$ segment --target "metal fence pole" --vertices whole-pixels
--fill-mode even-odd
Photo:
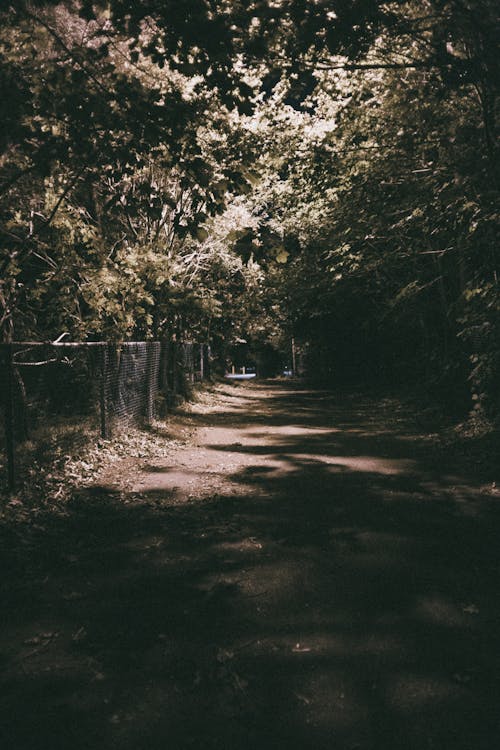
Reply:
[[[108,354],[107,345],[103,344],[100,351],[101,378],[100,383],[100,417],[101,437],[105,439],[109,438],[109,424],[107,410],[106,387],[108,371]]]
[[[16,481],[15,431],[14,390],[13,344],[6,344],[2,347],[4,351],[5,375],[4,410],[7,463],[7,471],[8,489],[11,491],[15,489]]]
[[[212,374],[211,349],[210,344],[207,343],[205,347],[205,370],[207,379],[211,379]]]
[[[166,395],[168,388],[168,339],[162,338],[160,344],[160,363],[159,386],[162,394]]]
[[[155,416],[154,409],[154,382],[156,373],[155,370],[155,342],[146,342],[146,349],[146,411],[145,416],[147,424],[151,424]]]
[[[172,382],[172,389],[174,397],[178,394],[179,388],[179,373],[178,350],[178,345],[177,341],[172,341],[172,375],[173,373]]]

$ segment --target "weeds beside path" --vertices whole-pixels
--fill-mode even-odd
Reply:
[[[494,476],[442,448],[398,403],[307,390],[291,384],[251,384],[242,386],[220,385],[170,423],[177,436],[142,459],[123,457],[109,465],[94,486],[77,491],[61,512],[48,511],[24,526],[2,525],[2,630],[0,636],[0,746],[6,750],[185,750],[246,750],[261,748],[300,750],[490,750],[500,743],[500,650],[497,637],[500,615],[499,503]]]

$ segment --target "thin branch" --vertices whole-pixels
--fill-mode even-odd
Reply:
[[[57,270],[57,264],[47,255],[42,255],[39,253],[33,250],[31,254],[37,257],[44,262],[50,267],[54,270]]]
[[[138,238],[138,233],[134,226],[133,225],[131,219],[127,210],[125,209],[124,213],[127,221],[127,223],[133,234],[136,239]]]
[[[32,13],[25,7],[21,11],[26,17],[45,28],[47,31],[57,43],[69,56],[71,60],[79,66],[85,73],[98,87],[103,92],[107,95],[109,95],[109,91],[93,73],[76,56],[73,50],[70,49],[61,37],[50,25],[37,15]]]
[[[45,221],[36,234],[24,238],[11,232],[4,227],[0,227],[0,234],[10,237],[20,244],[24,246],[19,254],[29,255],[35,253],[34,246],[35,240],[46,247],[49,246],[40,237],[41,233],[50,225],[62,203],[76,183],[87,167],[85,165],[69,183],[57,201],[49,216]],[[3,273],[14,256],[12,255],[4,259],[0,269],[0,273]],[[38,256],[50,265],[49,259]]]
[[[348,71],[367,70],[379,70],[418,69],[429,70],[453,67],[451,63],[445,63],[439,64],[422,61],[411,61],[413,62],[391,63],[354,63],[330,64],[324,63],[314,64],[315,68],[321,70],[344,70]]]
[[[20,169],[0,186],[0,196],[9,191],[12,186],[19,180],[23,177],[31,172],[37,167],[37,163],[35,162],[28,167],[24,169]]]
[[[110,260],[119,244],[126,240],[126,233],[123,233],[121,237],[114,243],[108,255],[107,254],[107,259]]]
[[[70,182],[61,195],[57,201],[49,216],[43,225],[40,231],[47,228],[51,223],[55,216],[62,203],[72,189],[75,185],[80,177],[85,171],[87,168],[85,165],[75,176]]]

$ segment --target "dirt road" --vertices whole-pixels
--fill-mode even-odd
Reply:
[[[24,551],[8,556],[0,656],[5,667],[0,700],[0,746],[6,750],[115,750],[257,750],[492,750],[500,745],[500,699],[498,499],[473,473],[437,450],[397,404],[311,391],[291,385],[224,385],[192,408],[176,426],[190,438],[140,466],[124,461],[102,477],[99,485],[73,500],[66,516],[46,523]]]

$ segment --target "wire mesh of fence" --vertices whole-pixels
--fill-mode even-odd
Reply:
[[[109,438],[125,426],[146,424],[165,415],[167,410],[180,397],[188,395],[192,383],[201,380],[209,374],[209,348],[205,345],[167,341],[146,341],[148,342],[30,343],[25,342],[0,345],[0,391],[3,395],[0,406],[4,428],[0,443],[0,473],[5,472],[8,486],[12,487],[16,480],[16,453],[24,444],[45,445],[50,435],[50,442],[71,440],[73,444],[92,435]]]
[[[101,393],[100,397],[101,431],[104,438],[112,430],[112,423],[133,421],[138,422],[142,420],[149,422],[156,417],[156,400],[160,391],[160,372],[161,342],[137,342],[119,345],[107,344],[100,349],[100,367]]]

